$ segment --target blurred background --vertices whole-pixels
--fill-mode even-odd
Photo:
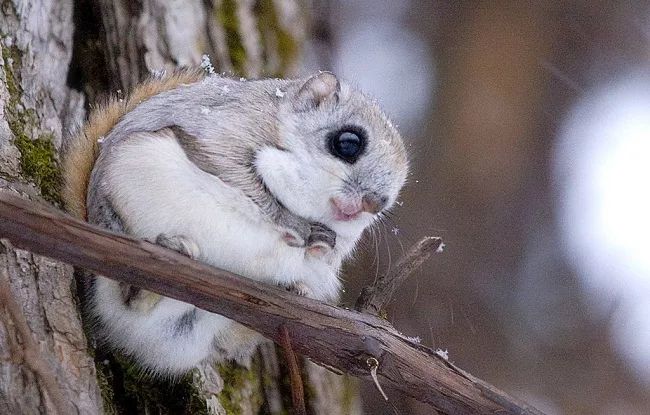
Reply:
[[[448,351],[451,362],[552,414],[650,414],[650,1],[616,1],[352,1],[311,1],[311,24],[304,70],[329,69],[352,81],[379,100],[406,137],[414,165],[394,218],[381,224],[376,239],[367,235],[361,255],[346,271],[348,301],[353,301],[361,287],[383,272],[412,244],[425,235],[443,236],[447,248],[434,258],[402,288],[389,310],[390,320],[406,335],[419,336],[424,344]],[[368,414],[427,414],[431,411],[390,391],[391,403],[386,405],[371,385],[364,384],[365,407]]]

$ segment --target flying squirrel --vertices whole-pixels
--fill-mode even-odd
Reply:
[[[69,141],[63,157],[64,201],[68,212],[91,223],[163,245],[202,262],[259,281],[284,287],[301,295],[329,302],[337,301],[341,286],[338,274],[343,260],[351,254],[363,231],[393,205],[407,177],[408,159],[401,136],[376,103],[328,71],[299,79],[238,80],[204,73],[198,70],[184,70],[152,78],[136,87],[127,99],[114,99],[92,112],[86,125]],[[231,320],[188,304],[97,275],[91,279],[86,295],[86,311],[94,321],[94,336],[135,360],[144,370],[161,375],[183,374],[206,359],[248,361],[262,337]]]

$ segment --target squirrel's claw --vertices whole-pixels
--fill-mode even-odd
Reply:
[[[310,289],[305,283],[301,282],[296,282],[289,285],[283,287],[288,291],[300,296],[309,297],[311,293]]]

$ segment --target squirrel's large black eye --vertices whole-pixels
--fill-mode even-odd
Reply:
[[[332,134],[329,141],[330,151],[333,155],[350,163],[354,163],[364,149],[365,143],[365,139],[364,134],[360,131],[349,130],[345,129]]]

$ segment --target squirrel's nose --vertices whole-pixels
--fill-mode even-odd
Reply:
[[[369,213],[375,214],[381,211],[386,205],[388,201],[388,197],[384,195],[380,195],[376,193],[368,193],[362,197],[362,210]]]

